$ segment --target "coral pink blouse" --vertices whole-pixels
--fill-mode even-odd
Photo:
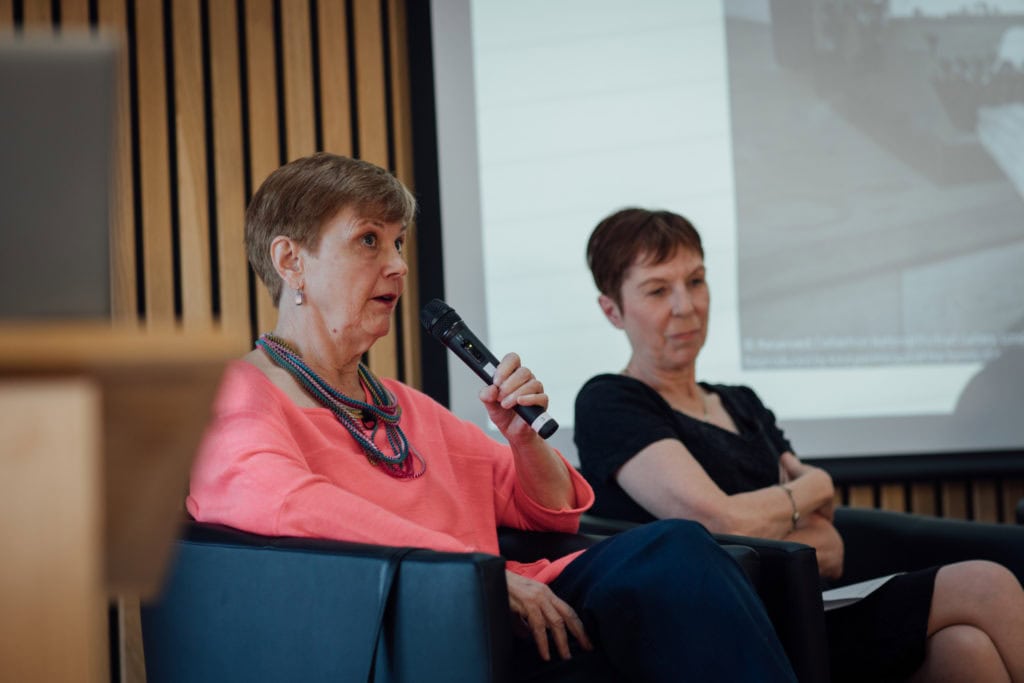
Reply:
[[[202,441],[191,476],[187,508],[195,520],[223,524],[262,535],[316,537],[385,545],[424,547],[442,551],[499,553],[496,530],[499,525],[532,530],[576,532],[580,514],[594,502],[593,492],[583,478],[566,462],[575,492],[576,508],[551,510],[535,502],[519,487],[511,448],[490,438],[477,425],[461,420],[427,396],[394,380],[382,380],[403,409],[400,424],[410,443],[426,462],[426,473],[415,479],[396,479],[371,463],[352,437],[327,408],[299,408],[256,367],[242,360],[228,365],[214,408],[214,418]],[[544,582],[551,582],[577,554],[525,564],[508,561],[508,570]],[[378,447],[385,443],[383,429],[377,435]]]

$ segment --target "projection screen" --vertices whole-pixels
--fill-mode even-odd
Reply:
[[[710,331],[697,368],[699,380],[751,385],[774,411],[799,454],[814,457],[999,451],[1024,448],[1024,0],[978,3],[935,0],[700,0],[529,0],[433,0],[432,15],[446,299],[499,356],[515,350],[544,382],[561,428],[553,442],[571,457],[574,395],[589,376],[622,370],[629,356],[625,337],[603,319],[584,258],[585,240],[599,219],[625,205],[670,209],[689,217],[703,234],[712,299]],[[476,399],[480,380],[450,359],[451,404],[456,413],[483,424],[486,418]]]

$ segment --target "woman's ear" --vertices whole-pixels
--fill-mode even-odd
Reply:
[[[303,283],[303,265],[298,243],[288,237],[277,236],[272,241],[270,246],[271,260],[278,275],[291,290],[300,290]]]
[[[598,303],[602,311],[611,324],[618,329],[623,329],[621,312],[618,304],[608,296],[601,294],[598,298]]]

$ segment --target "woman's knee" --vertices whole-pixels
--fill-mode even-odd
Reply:
[[[976,655],[992,652],[993,644],[990,637],[982,630],[974,626],[964,624],[960,624],[945,628],[930,637],[941,642],[943,649],[957,652],[969,659]]]
[[[1000,564],[982,560],[972,560],[944,566],[937,572],[930,622],[932,631],[954,623],[985,624],[994,619],[999,620],[1001,614],[1019,614],[1024,608],[1024,592],[1014,574]]]
[[[946,627],[932,634],[928,640],[925,660],[919,669],[909,680],[913,683],[936,680],[955,681],[1009,681],[1008,672],[991,638],[979,628],[964,623]]]
[[[691,521],[674,519],[656,521],[621,534],[613,551],[615,570],[604,577],[606,587],[619,591],[642,594],[651,591],[663,591],[666,585],[695,584],[704,574],[729,572],[733,569],[734,562],[702,525]]]
[[[942,592],[946,597],[957,597],[974,601],[982,600],[1013,601],[1024,598],[1020,584],[1015,575],[1002,565],[987,560],[972,560],[952,564],[941,568],[936,576],[936,593]]]

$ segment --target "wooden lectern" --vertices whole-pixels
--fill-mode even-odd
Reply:
[[[149,597],[157,592],[180,524],[189,468],[226,360],[245,351],[222,335],[113,329],[107,324],[0,326],[0,549],[0,681],[109,682],[108,606],[113,596]]]

